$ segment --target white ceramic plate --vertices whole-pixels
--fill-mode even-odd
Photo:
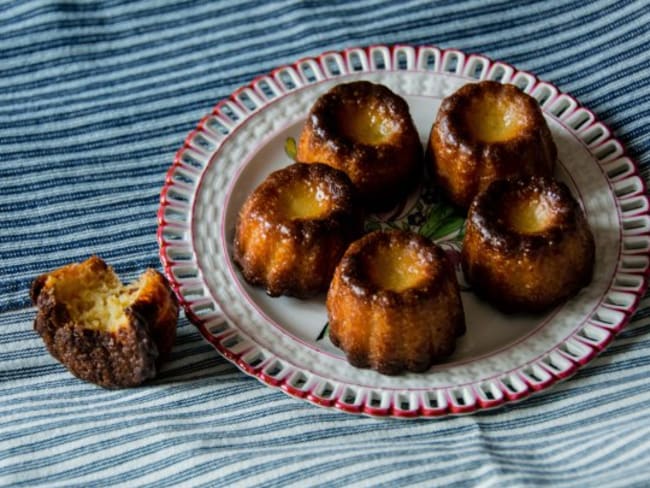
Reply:
[[[375,46],[305,59],[259,78],[218,104],[188,137],[169,170],[161,196],[158,236],[163,267],[187,314],[210,344],[245,372],[276,388],[319,405],[378,416],[436,416],[471,412],[518,400],[570,375],[596,355],[629,320],[645,288],[648,271],[650,218],[644,184],[622,147],[592,113],[554,87],[508,65],[454,50],[443,51],[433,47]],[[427,138],[441,99],[467,83],[486,78],[515,84],[540,101],[559,151],[558,178],[566,182],[582,204],[595,237],[597,258],[593,282],[572,299],[543,316],[504,315],[476,298],[469,288],[462,292],[468,330],[451,358],[424,373],[389,376],[349,366],[342,353],[329,342],[325,328],[327,320],[323,297],[303,301],[287,297],[273,298],[245,283],[231,260],[231,245],[236,215],[247,196],[270,172],[292,163],[284,147],[288,139],[297,138],[307,113],[316,98],[336,84],[361,79],[385,84],[406,99],[423,142]],[[407,225],[417,231],[425,230],[454,255],[462,245],[457,234],[461,221],[433,202],[429,191],[411,198],[394,223],[376,217],[373,226]]]

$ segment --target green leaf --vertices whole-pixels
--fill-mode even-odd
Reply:
[[[457,236],[456,237],[457,240],[462,241],[463,241],[465,236],[466,230],[466,226],[464,222]]]
[[[297,147],[295,139],[292,137],[288,137],[285,142],[284,149],[289,158],[293,160],[297,159],[296,158],[297,152]]]
[[[450,216],[439,226],[431,237],[431,238],[436,239],[446,236],[460,229],[462,229],[465,219],[461,217],[452,215]]]
[[[381,229],[381,225],[379,221],[373,220],[367,220],[364,225],[365,230],[366,232],[370,232]]]
[[[454,211],[452,207],[440,203],[432,206],[426,220],[418,232],[425,237],[432,238],[437,231],[444,223],[444,222]]]
[[[323,339],[328,333],[329,326],[329,322],[326,322],[326,323],[319,334],[316,340],[317,341],[319,341]]]

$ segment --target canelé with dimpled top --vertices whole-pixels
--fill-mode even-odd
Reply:
[[[297,151],[297,160],[304,162],[321,162],[342,170],[349,176],[359,193],[362,204],[370,210],[386,210],[404,198],[415,185],[422,170],[422,147],[406,101],[385,86],[364,81],[337,85],[318,99],[312,107],[300,136]]]
[[[515,86],[491,81],[485,81],[465,85],[443,100],[430,134],[427,150],[427,161],[437,185],[448,199],[458,206],[467,209],[475,196],[493,181],[510,177],[534,175],[551,176],[557,156],[557,150],[546,122],[537,101]]]
[[[234,260],[240,267],[244,277],[250,284],[263,287],[270,296],[289,295],[299,297],[307,297],[327,290],[336,265],[350,242],[362,234],[362,216],[357,204],[353,186],[345,173],[323,164],[296,163],[270,174],[253,192],[240,210],[236,224],[234,244]]]
[[[374,369],[385,374],[398,374],[405,371],[422,372],[441,359],[453,353],[457,338],[465,332],[465,320],[456,275],[443,250],[422,236],[404,231],[376,231],[365,236],[351,244],[337,268],[328,293],[326,303],[329,321],[329,335],[332,342],[345,352],[349,362],[356,367]]]
[[[527,177],[522,179],[499,180],[493,183],[475,199],[469,211],[461,258],[464,273],[475,292],[505,312],[539,312],[549,309],[575,294],[590,282],[593,272],[595,251],[594,240],[583,211],[565,184],[546,177]]]

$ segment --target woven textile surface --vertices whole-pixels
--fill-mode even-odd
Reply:
[[[575,97],[613,131],[647,180],[650,157],[650,2],[639,1],[404,1],[254,1],[232,2],[172,1],[64,1],[19,0],[0,2],[0,486],[424,486],[650,486],[650,301],[643,299],[632,321],[601,354],[570,379],[516,404],[468,416],[409,420],[377,419],[322,409],[269,388],[246,375],[217,354],[182,314],[172,358],[156,379],[132,390],[105,390],[77,379],[49,355],[33,327],[35,312],[29,301],[29,287],[35,275],[96,253],[109,262],[126,282],[148,267],[160,268],[156,238],[158,199],[167,169],[187,134],[216,103],[260,75],[301,58],[352,47],[380,44],[431,45],[482,54],[532,73]]]

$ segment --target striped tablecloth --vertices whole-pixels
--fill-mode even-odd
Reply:
[[[650,486],[650,302],[644,298],[633,321],[603,353],[571,379],[522,402],[480,414],[436,420],[378,420],[321,409],[268,388],[219,357],[182,315],[172,358],[156,380],[136,389],[107,391],[74,378],[48,354],[32,327],[35,312],[28,300],[29,283],[38,274],[94,253],[103,256],[128,281],[148,267],[160,267],[156,238],[158,198],[166,170],[187,134],[215,103],[255,77],[296,59],[346,47],[379,44],[437,45],[485,55],[534,73],[576,97],[611,128],[647,177],[650,158],[650,4],[646,1],[452,1],[262,2],[17,0],[0,2],[0,486],[177,486],[284,485],[561,486]]]

